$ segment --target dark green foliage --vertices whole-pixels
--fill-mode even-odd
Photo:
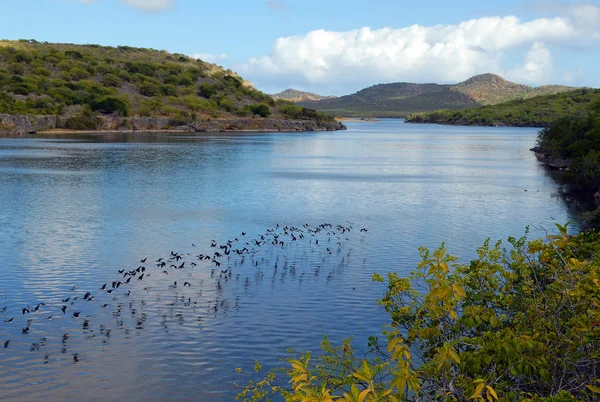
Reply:
[[[93,111],[105,114],[111,114],[116,113],[122,116],[127,116],[129,112],[127,103],[120,99],[113,97],[104,97],[92,103],[91,107]]]
[[[260,104],[248,105],[247,108],[251,113],[255,115],[259,115],[260,117],[265,118],[271,115],[271,111],[270,110],[269,105],[262,103]]]
[[[210,98],[212,96],[216,94],[216,90],[214,86],[206,83],[202,83],[199,88],[198,93],[198,95],[206,98]]]
[[[538,147],[540,151],[546,153],[555,158],[566,159],[572,159],[573,161],[566,175],[566,179],[578,190],[594,192],[600,188],[600,110],[598,110],[598,98],[591,102],[575,116],[558,119],[548,127],[540,131],[538,139]]]

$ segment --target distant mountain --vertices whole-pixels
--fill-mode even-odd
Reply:
[[[555,120],[567,117],[582,119],[594,111],[594,107],[600,103],[600,89],[581,88],[570,92],[563,92],[555,94],[535,96],[524,100],[520,99],[493,105],[486,105],[460,110],[441,110],[430,112],[410,114],[405,121],[411,123],[429,123],[459,125],[497,126],[542,127],[549,127]]]
[[[293,89],[288,89],[286,90],[271,96],[276,100],[281,99],[286,100],[294,102],[313,101],[317,101],[325,99],[332,99],[337,97],[335,96],[323,96],[313,93],[309,92],[305,92]]]
[[[332,99],[297,101],[300,105],[341,116],[406,117],[409,113],[433,111],[443,109],[461,109],[504,102],[519,99],[524,99],[536,96],[571,91],[577,88],[561,86],[545,86],[535,88],[510,82],[497,75],[491,74],[482,74],[455,85],[399,83],[381,84],[366,88],[354,94]]]
[[[473,77],[463,82],[453,86],[453,90],[461,92],[469,96],[482,105],[492,105],[522,98],[527,99],[535,96],[555,94],[574,90],[577,88],[565,86],[551,85],[536,87],[532,87],[525,85],[513,83],[495,74],[481,74]]]

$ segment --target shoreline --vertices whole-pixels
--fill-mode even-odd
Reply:
[[[68,122],[66,118],[61,116],[32,116],[0,114],[0,136],[8,136],[12,137],[25,135],[46,134],[109,133],[162,132],[185,133],[208,132],[298,132],[347,130],[347,126],[337,120],[325,121],[313,119],[301,120],[293,120],[278,118],[242,118],[220,119],[201,121],[196,120],[180,122],[164,117],[134,117],[102,116],[98,118],[94,127],[77,130],[67,128]]]

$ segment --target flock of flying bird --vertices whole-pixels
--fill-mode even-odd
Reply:
[[[0,323],[4,325],[15,325],[22,318],[26,320],[21,332],[23,336],[30,334],[36,320],[51,320],[55,317],[70,317],[83,320],[83,330],[89,329],[90,315],[81,316],[86,306],[79,303],[87,303],[108,297],[117,300],[117,292],[123,290],[127,298],[139,283],[141,287],[150,277],[160,277],[169,284],[168,289],[190,288],[203,284],[203,279],[197,283],[192,279],[192,271],[200,266],[210,269],[210,278],[217,278],[216,293],[222,292],[223,283],[233,279],[233,270],[238,268],[248,260],[258,269],[260,264],[266,262],[265,257],[259,258],[259,252],[266,249],[280,253],[296,243],[308,240],[310,248],[326,254],[340,253],[343,242],[349,241],[349,233],[354,230],[352,222],[335,226],[327,222],[316,226],[305,224],[301,227],[277,225],[254,238],[250,239],[246,232],[220,245],[213,239],[210,244],[210,252],[196,254],[171,251],[168,256],[149,261],[148,257],[141,259],[137,267],[130,270],[124,269],[118,270],[119,277],[103,284],[93,295],[91,291],[81,292],[76,285],[71,288],[71,294],[57,302],[37,302],[27,306],[15,307],[4,306],[0,311]],[[216,301],[210,300],[208,309],[217,312],[219,308],[226,307],[226,301],[217,299]],[[189,272],[183,283],[166,279],[175,272]],[[121,314],[123,303],[117,303],[117,310],[113,312],[113,317],[117,319],[118,325],[123,326]],[[186,305],[198,304],[190,298],[176,296],[176,302],[180,301]],[[294,268],[294,263],[288,264],[287,256],[282,256],[283,269]],[[141,329],[146,313],[137,318],[136,328]],[[111,330],[102,327],[100,332],[108,338]],[[12,340],[8,339],[3,342],[4,349],[10,348]],[[64,346],[70,336],[66,332],[61,338]],[[273,266],[276,271],[280,262],[279,253]],[[9,319],[7,312],[15,310],[19,313]],[[367,227],[358,230],[363,237],[368,231]],[[31,350],[39,349],[41,343],[33,343]],[[109,307],[109,302],[101,304],[102,309]],[[72,361],[77,362],[79,358],[75,353]],[[130,302],[129,306],[135,315],[135,310]],[[178,319],[183,320],[182,314],[177,314]],[[166,314],[162,323],[166,326]],[[240,279],[238,272],[235,279]],[[40,342],[44,344],[46,337]]]

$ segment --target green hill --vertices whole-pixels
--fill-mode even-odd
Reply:
[[[270,96],[257,90],[233,72],[212,64],[180,54],[172,54],[165,51],[142,48],[40,43],[35,41],[0,41],[0,114],[35,116],[45,115],[60,116],[66,128],[87,129],[97,128],[99,119],[104,116],[171,119],[174,125],[208,121],[212,119],[260,118],[283,119],[293,118],[286,112],[292,109],[295,118],[330,121],[332,117],[290,108],[290,102],[281,101],[277,102]],[[128,120],[122,119],[122,124],[128,124]]]
[[[513,83],[495,74],[483,74],[471,78],[463,82],[453,86],[453,90],[461,92],[469,96],[482,105],[491,105],[518,99],[570,91],[577,89],[572,87],[554,85],[550,85],[538,87],[532,87],[520,84]]]
[[[409,115],[406,121],[410,123],[430,123],[464,125],[481,125],[488,126],[499,125],[514,126],[547,127],[556,119],[572,116],[585,116],[588,112],[588,105],[600,98],[600,89],[588,89],[584,88],[564,93],[538,96],[527,99],[515,100],[495,105],[489,105],[459,110],[443,110],[425,113],[418,113]]]
[[[443,109],[460,109],[503,102],[518,99],[525,99],[536,96],[573,90],[574,88],[559,86],[545,86],[536,88],[510,82],[497,75],[491,74],[482,74],[455,85],[397,83],[376,85],[362,90],[354,94],[332,99],[298,102],[301,105],[341,116],[404,117],[411,113],[433,111]]]
[[[310,92],[306,92],[293,89],[288,89],[279,93],[271,95],[275,100],[281,99],[293,102],[312,101],[316,101],[326,99],[332,99],[337,97],[335,96],[324,96],[320,95]]]

